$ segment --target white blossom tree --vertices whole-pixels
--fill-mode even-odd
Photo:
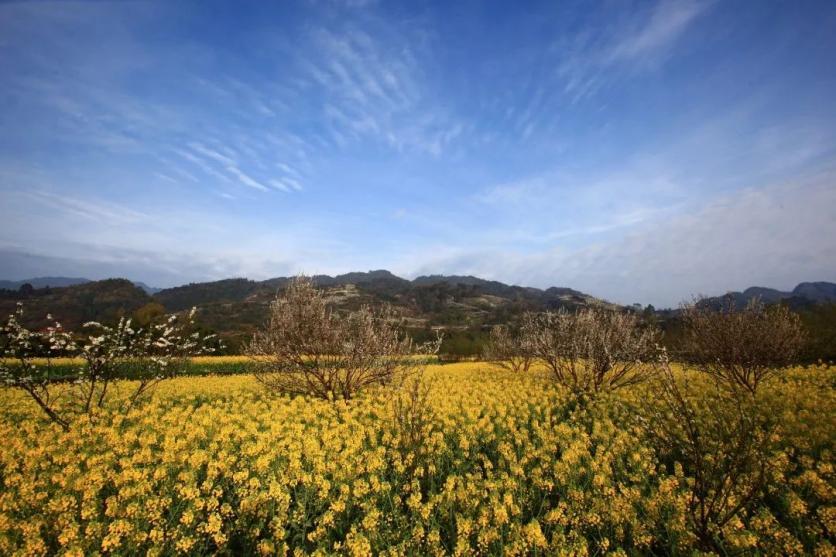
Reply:
[[[83,325],[85,333],[77,336],[65,331],[58,322],[41,332],[28,330],[21,322],[23,307],[19,303],[17,309],[0,328],[0,379],[6,386],[22,390],[43,410],[50,419],[65,429],[69,428],[72,418],[78,415],[92,416],[105,407],[126,413],[163,380],[181,373],[191,356],[214,352],[208,342],[215,336],[192,332],[195,309],[185,316],[171,315],[160,322],[141,328],[133,328],[131,319],[122,318],[114,327],[91,321]],[[66,366],[55,365],[54,358],[60,356],[79,357],[84,363],[69,374]],[[113,383],[119,379],[131,379],[117,389]]]

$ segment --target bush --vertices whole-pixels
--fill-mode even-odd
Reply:
[[[257,379],[270,390],[291,395],[308,395],[320,398],[349,400],[362,390],[373,385],[386,385],[421,368],[426,362],[425,356],[437,352],[440,340],[415,349],[409,336],[401,334],[396,316],[388,306],[378,311],[366,306],[346,315],[339,315],[328,308],[323,292],[315,288],[308,277],[298,277],[290,282],[284,292],[272,303],[269,320],[265,328],[256,333],[246,350],[258,365]]]

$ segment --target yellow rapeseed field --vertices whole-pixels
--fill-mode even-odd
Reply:
[[[665,467],[625,415],[625,404],[648,403],[640,387],[583,407],[535,373],[515,375],[481,362],[430,367],[423,377],[429,388],[424,424],[407,433],[394,415],[391,391],[374,391],[348,403],[267,395],[251,376],[189,377],[163,382],[151,401],[126,415],[107,415],[75,423],[69,433],[43,420],[36,407],[15,391],[0,391],[4,412],[0,421],[0,555],[180,554],[459,555],[486,554],[690,554],[694,541],[686,523],[687,479],[679,466]],[[771,464],[771,494],[758,508],[726,526],[726,538],[743,553],[833,555],[836,513],[832,448],[836,416],[836,370],[820,367],[795,370],[767,386],[780,419],[781,452]]]
[[[196,356],[189,359],[192,364],[209,364],[221,366],[225,365],[247,363],[254,361],[252,357],[239,355],[229,355],[225,356]],[[31,361],[34,365],[44,366],[49,364],[59,366],[79,366],[84,364],[85,360],[80,357],[59,357],[50,359],[44,358],[32,358]],[[14,362],[14,360],[8,358],[4,359],[0,358],[0,361]]]

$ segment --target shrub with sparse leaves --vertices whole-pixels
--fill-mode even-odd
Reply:
[[[126,412],[151,392],[158,383],[183,371],[191,356],[212,353],[215,349],[208,344],[214,336],[192,332],[195,310],[184,317],[171,315],[156,323],[134,328],[130,319],[121,318],[114,327],[91,321],[83,325],[84,333],[77,336],[64,330],[58,322],[42,331],[31,331],[22,324],[23,306],[18,304],[17,309],[0,329],[0,345],[2,352],[0,363],[0,379],[8,386],[22,390],[33,399],[51,420],[68,429],[74,417],[81,415],[93,416],[103,408]],[[83,364],[68,374],[66,366],[53,366],[53,357],[72,356],[82,359]],[[130,388],[115,389],[113,383],[118,379],[132,379]]]

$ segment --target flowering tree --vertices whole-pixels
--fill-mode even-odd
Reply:
[[[66,378],[57,374],[51,359],[54,354],[65,352],[73,352],[76,346],[71,336],[62,329],[58,322],[47,329],[46,334],[31,331],[22,325],[23,307],[19,302],[15,311],[0,328],[0,379],[8,386],[17,388],[27,393],[52,420],[67,430],[69,423],[66,418],[61,416],[56,408],[57,391],[53,386]],[[35,359],[45,355],[46,365],[36,365]],[[46,317],[51,320],[51,315]]]
[[[757,393],[742,389],[729,390],[724,378],[709,374],[699,378],[687,373],[675,374],[665,352],[662,348],[658,361],[658,373],[651,384],[651,403],[644,401],[637,408],[638,423],[648,435],[662,461],[669,465],[682,465],[689,480],[687,504],[688,518],[697,539],[697,546],[704,551],[719,554],[727,553],[724,528],[752,507],[764,493],[770,481],[770,471],[776,468],[773,459],[779,450],[775,434],[778,424],[773,408],[768,407]]]
[[[766,306],[759,298],[753,298],[744,308],[736,308],[732,299],[727,297],[718,309],[713,308],[707,303],[697,303],[683,308],[682,315],[685,326],[688,356],[702,371],[714,377],[730,388],[743,390],[754,395],[759,385],[765,380],[795,362],[805,340],[803,328],[799,316],[783,305]]]
[[[578,393],[593,394],[605,391],[611,391],[644,381],[654,370],[647,362],[652,362],[657,352],[655,342],[657,335],[655,328],[641,328],[636,315],[593,308],[571,313],[564,310],[539,314],[527,314],[524,319],[522,334],[536,358],[546,365],[555,381]]]
[[[529,336],[518,333],[512,333],[506,325],[496,325],[491,330],[488,344],[485,351],[485,358],[512,372],[527,372],[531,365],[533,358],[532,348]]]
[[[414,347],[411,339],[400,332],[397,317],[390,307],[376,310],[366,306],[342,316],[328,308],[324,293],[315,287],[309,278],[299,277],[290,282],[282,296],[278,296],[271,306],[271,313],[266,327],[256,333],[246,350],[260,368],[256,378],[270,390],[291,395],[309,395],[324,399],[339,398],[349,400],[359,391],[373,385],[388,385],[421,369],[428,356],[437,353],[441,339],[420,347]]]
[[[0,378],[7,386],[22,390],[32,398],[51,420],[68,430],[72,416],[81,414],[92,415],[107,405],[125,413],[153,389],[158,383],[181,372],[191,356],[210,353],[215,350],[206,343],[215,335],[202,336],[198,333],[190,333],[194,320],[194,309],[184,318],[174,315],[142,328],[133,328],[130,319],[122,318],[114,327],[88,321],[83,327],[87,333],[76,338],[56,323],[42,332],[30,331],[21,324],[23,307],[19,303],[17,309],[0,329]],[[79,357],[84,363],[70,375],[66,366],[56,366],[54,360],[57,355]],[[132,379],[131,383],[116,387],[112,384],[118,379]]]

